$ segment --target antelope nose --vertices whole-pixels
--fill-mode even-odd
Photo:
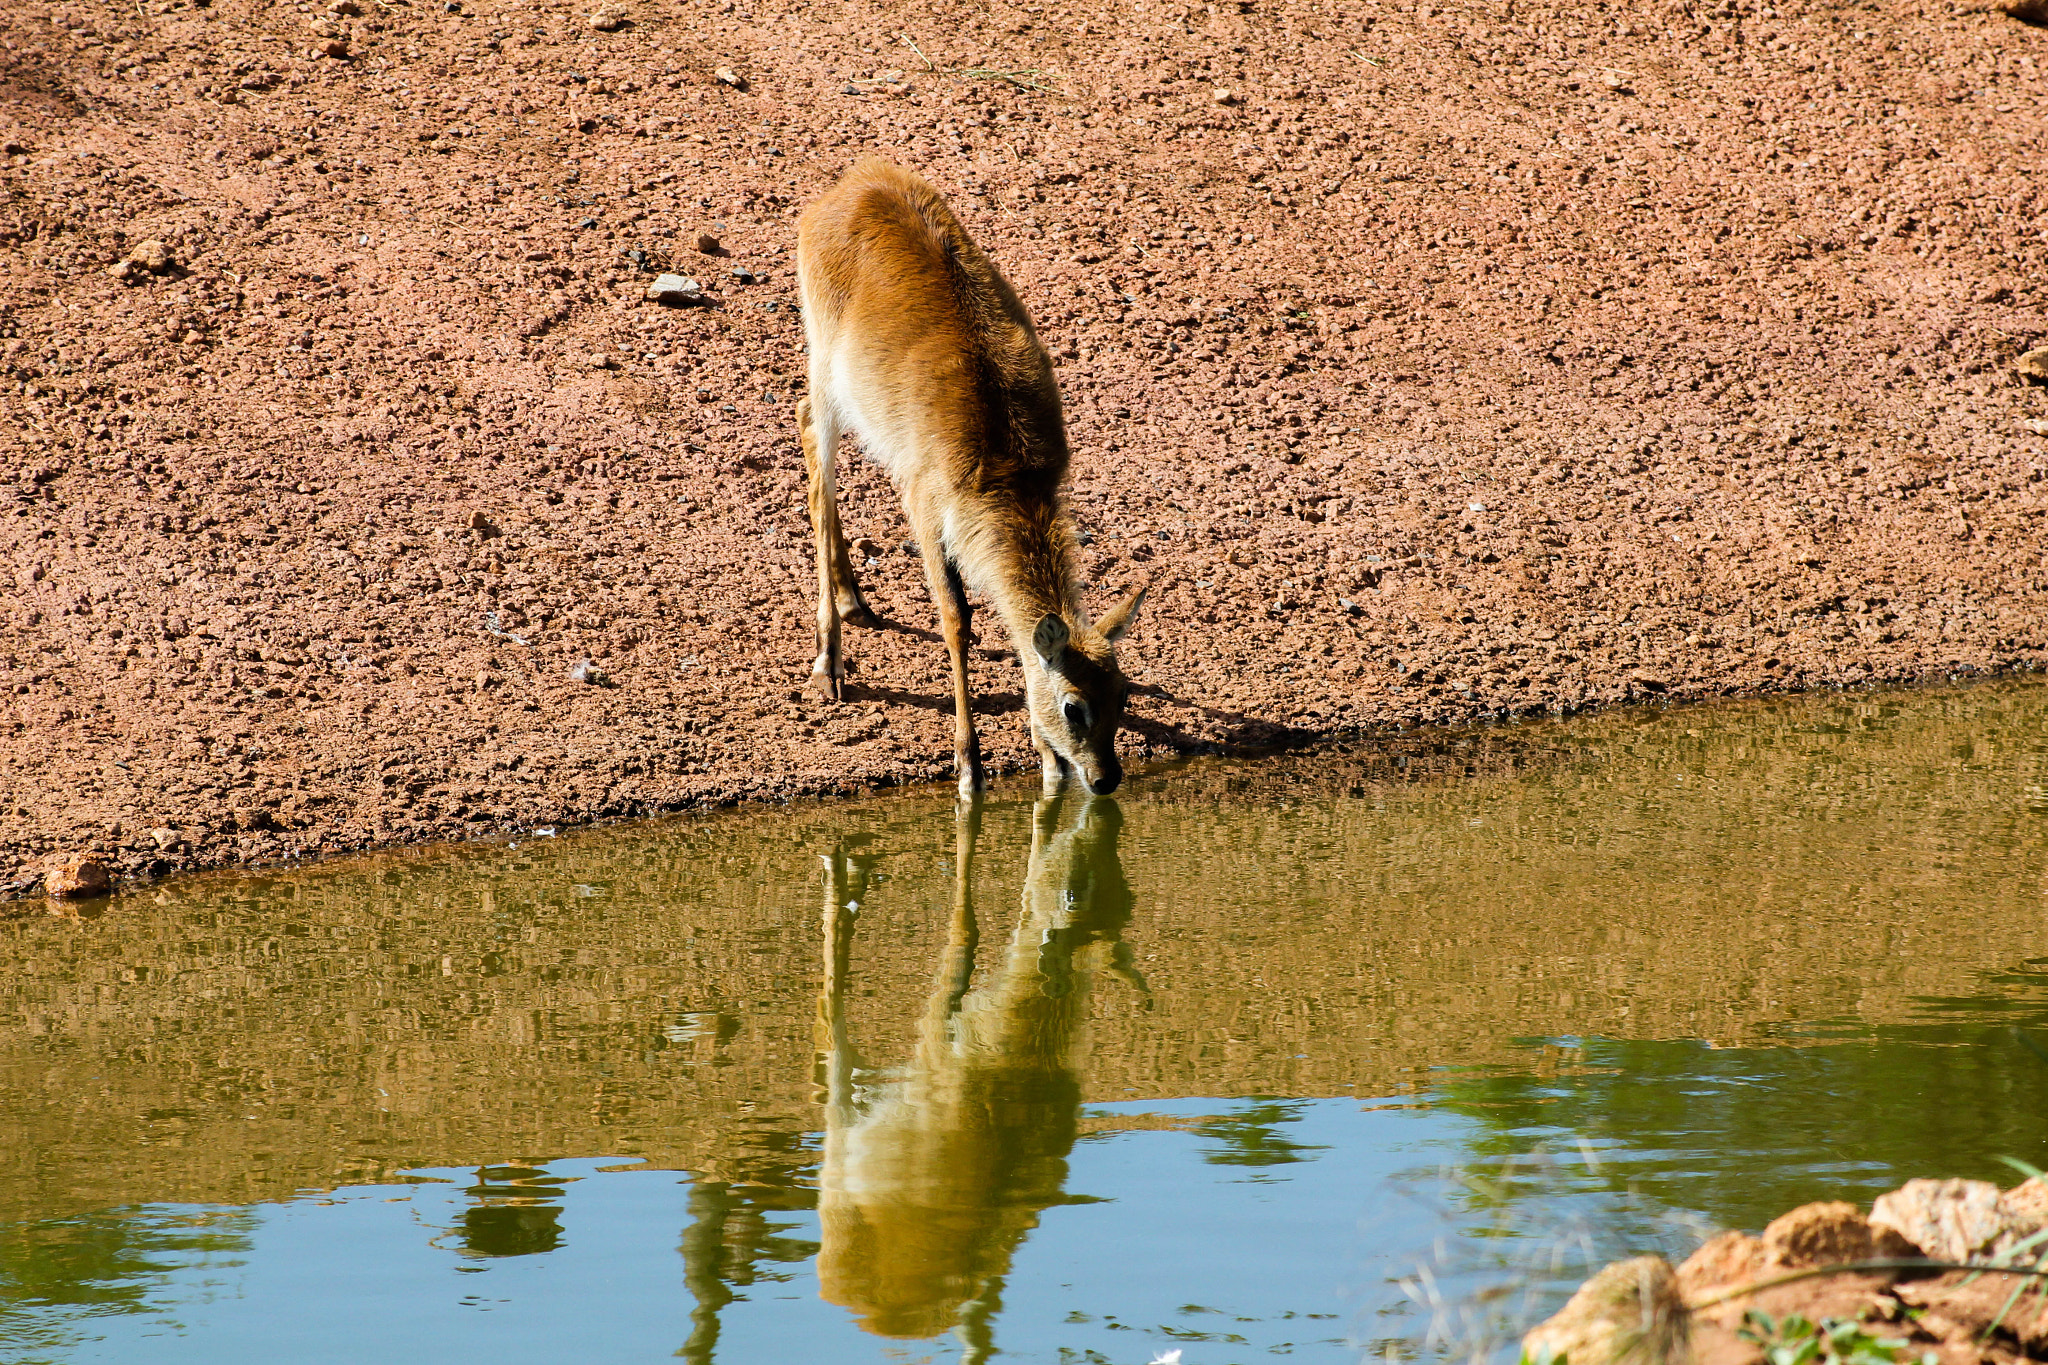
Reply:
[[[1104,768],[1089,784],[1090,791],[1095,795],[1105,796],[1114,792],[1120,784],[1123,775],[1120,765],[1112,763]]]

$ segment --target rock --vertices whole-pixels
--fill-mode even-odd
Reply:
[[[614,367],[615,361],[609,356],[598,352],[585,357],[585,363],[587,367],[596,370],[608,370]]]
[[[1631,681],[1650,691],[1659,692],[1667,690],[1670,684],[1668,679],[1659,674],[1643,669],[1635,669],[1628,676]]]
[[[2023,419],[2020,424],[2023,429],[2032,434],[2042,436],[2048,436],[2048,419]]]
[[[1888,1229],[1921,1253],[1939,1260],[1966,1261],[1997,1255],[2037,1231],[2044,1224],[2041,1215],[2029,1210],[2034,1196],[2030,1193],[2012,1205],[2005,1203],[1997,1186],[1985,1181],[1916,1179],[1876,1200],[1868,1221],[1873,1230]]]
[[[160,240],[149,239],[138,243],[118,262],[109,268],[109,273],[123,283],[134,283],[148,274],[164,274],[176,266],[175,258]]]
[[[480,538],[486,540],[500,537],[503,531],[481,511],[475,511],[467,522],[467,528],[480,533]]]
[[[1661,1256],[1644,1256],[1610,1264],[1585,1283],[1555,1316],[1531,1330],[1523,1339],[1523,1357],[1529,1361],[1568,1360],[1570,1365],[1672,1365],[1687,1358],[1688,1323],[1675,1272]]]
[[[335,37],[327,40],[319,46],[319,50],[325,56],[332,59],[346,59],[349,54],[349,40],[344,37]]]
[[[339,17],[359,17],[363,11],[357,0],[333,0],[327,7],[327,13]]]
[[[1840,1201],[1807,1204],[1777,1218],[1765,1228],[1759,1244],[1772,1269],[1790,1270],[1842,1263],[1870,1257],[1874,1233],[1866,1217],[1855,1205]]]
[[[665,272],[649,284],[645,296],[648,300],[664,304],[693,304],[705,302],[705,298],[701,286],[693,278]]]
[[[708,232],[699,232],[695,238],[695,246],[697,251],[704,254],[715,254],[719,252],[721,244],[718,237]]]
[[[743,91],[747,88],[748,82],[728,67],[718,67],[713,74],[717,82],[734,89]]]
[[[179,836],[175,830],[169,827],[154,827],[147,832],[159,851],[167,851],[180,842]]]
[[[1239,97],[1234,91],[1224,88],[1217,88],[1212,93],[1212,99],[1215,104],[1223,106],[1231,106],[1240,102]]]
[[[2028,378],[2041,381],[2048,381],[2048,347],[2042,347],[2023,353],[2016,362],[2016,367],[2020,373]]]
[[[587,20],[589,27],[597,32],[614,32],[626,26],[630,19],[625,11],[617,7],[607,6],[591,13]]]
[[[2001,1195],[2001,1203],[2009,1212],[2022,1217],[2031,1217],[2048,1224],[2048,1181],[2040,1177],[2034,1177]]]
[[[46,868],[44,874],[45,894],[54,899],[79,899],[105,896],[112,891],[112,879],[107,867],[89,856],[57,862]]]
[[[1712,1292],[1754,1282],[1763,1276],[1766,1255],[1763,1242],[1759,1238],[1737,1231],[1728,1231],[1711,1238],[1682,1263],[1676,1272],[1680,1291],[1688,1301],[1698,1300]]]
[[[2039,27],[2048,27],[2048,0],[1999,0],[1997,7],[2002,13],[2023,23]]]
[[[756,283],[758,278],[754,271],[743,267],[735,267],[730,272],[731,277],[738,283],[744,285],[750,285]]]

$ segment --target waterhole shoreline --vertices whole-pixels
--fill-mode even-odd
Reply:
[[[103,864],[115,880],[111,896],[49,902],[53,909],[78,913],[171,878],[201,873],[297,869],[356,859],[501,845],[509,841],[713,814],[725,817],[796,805],[874,800],[897,794],[919,800],[941,795],[951,781],[950,762],[934,760],[920,776],[884,774],[864,781],[808,779],[788,774],[770,782],[729,773],[725,785],[667,803],[636,798],[581,811],[565,810],[557,818],[503,823],[479,832],[474,822],[443,821],[394,839],[362,838],[340,823],[314,824],[294,831],[266,831],[255,845],[229,825],[199,842],[150,852],[105,841],[63,848],[24,864],[19,876],[0,885],[0,919],[40,909],[48,865],[87,857]],[[1359,777],[1408,780],[1474,773],[1474,764],[1511,765],[1538,748],[1546,728],[1599,716],[1833,696],[1871,697],[2032,677],[2048,671],[2048,659],[1989,670],[1966,666],[1858,685],[1748,692],[1634,688],[1622,700],[1480,712],[1461,722],[1324,730],[1272,725],[1257,743],[1228,745],[1204,741],[1179,749],[1153,741],[1157,728],[1138,718],[1123,738],[1131,783],[1153,779],[1197,761],[1329,763],[1328,785],[1337,788]],[[993,795],[1017,795],[1033,764],[989,762]]]

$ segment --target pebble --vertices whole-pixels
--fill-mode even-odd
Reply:
[[[752,271],[743,267],[735,267],[730,272],[733,279],[743,285],[750,285],[756,283],[759,277]]]
[[[175,259],[162,241],[155,239],[148,239],[136,244],[126,255],[123,262],[157,274],[169,271],[175,264]]]
[[[714,75],[717,82],[737,90],[746,90],[748,82],[728,67],[720,67],[715,70]]]
[[[628,24],[628,16],[622,9],[615,7],[604,7],[590,14],[587,21],[590,28],[599,32],[614,32]]]
[[[1239,97],[1235,92],[1226,88],[1218,88],[1212,92],[1212,101],[1218,105],[1227,106],[1234,105],[1239,102]]]
[[[2030,378],[2048,381],[2048,346],[2028,351],[2017,358],[2016,367],[2020,373]]]
[[[695,238],[695,246],[697,251],[704,254],[716,254],[720,249],[720,239],[714,234],[707,232],[699,232]]]
[[[107,868],[97,860],[88,857],[63,860],[48,867],[44,874],[45,894],[54,899],[80,899],[108,895],[112,888],[112,878]]]
[[[585,362],[588,368],[596,370],[608,370],[613,368],[614,363],[610,356],[599,353],[594,353],[586,357]]]
[[[343,37],[334,37],[327,40],[321,44],[319,49],[324,56],[333,59],[345,59],[349,54],[349,41]]]
[[[701,286],[692,278],[678,274],[666,273],[656,277],[647,288],[645,296],[648,300],[666,304],[689,304],[705,302],[705,297]]]

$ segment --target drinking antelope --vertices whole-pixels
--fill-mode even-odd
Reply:
[[[1047,791],[1056,789],[1070,765],[1092,793],[1109,794],[1122,780],[1114,742],[1129,690],[1111,646],[1131,625],[1145,593],[1141,586],[1091,624],[1080,606],[1074,534],[1058,493],[1070,456],[1049,357],[1012,288],[931,186],[908,170],[868,157],[807,208],[799,226],[798,269],[809,364],[808,395],[795,407],[807,466],[818,578],[818,652],[810,684],[838,701],[845,675],[841,624],[880,625],[860,593],[837,510],[834,466],[839,435],[850,430],[897,487],[919,548],[951,661],[956,706],[955,759],[960,793],[969,797],[986,786],[966,674],[971,590],[994,607],[1011,637],[1024,677],[1030,724]]]

